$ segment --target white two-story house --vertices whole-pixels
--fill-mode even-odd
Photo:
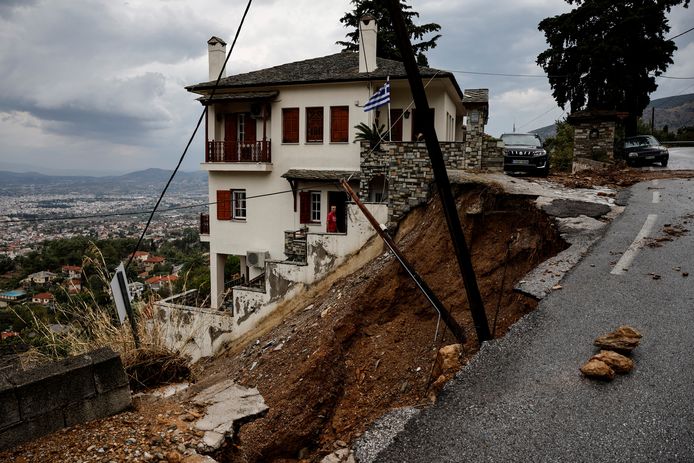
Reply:
[[[214,36],[208,42],[209,64],[209,81],[186,87],[188,91],[198,94],[202,104],[207,106],[205,157],[201,167],[209,173],[209,215],[201,218],[202,240],[210,242],[211,306],[219,309],[225,284],[232,276],[223,274],[227,255],[240,256],[242,274],[247,282],[264,273],[264,260],[285,260],[285,231],[306,229],[310,232],[326,232],[326,219],[332,205],[337,207],[338,233],[346,232],[346,196],[339,184],[339,179],[348,179],[356,190],[359,186],[361,144],[355,141],[357,123],[393,124],[390,137],[393,142],[416,140],[423,117],[414,110],[403,63],[375,57],[377,27],[373,18],[365,17],[361,20],[362,40],[359,53],[344,52],[222,78],[212,98],[210,96],[226,55],[226,43]],[[452,73],[429,68],[420,68],[440,141],[462,141],[463,94]],[[363,108],[369,97],[390,78],[391,103],[366,113]],[[377,194],[372,197],[379,201],[384,195]]]

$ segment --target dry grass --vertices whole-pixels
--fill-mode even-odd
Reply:
[[[166,347],[163,334],[165,330],[158,318],[153,316],[153,303],[158,299],[152,296],[149,300],[133,302],[132,306],[137,324],[137,330],[140,346],[136,346],[131,326],[127,319],[122,326],[119,321],[113,304],[101,305],[91,288],[86,288],[79,297],[68,294],[68,302],[63,304],[58,303],[55,307],[56,319],[69,321],[58,330],[52,329],[50,325],[31,312],[32,320],[22,320],[31,327],[32,339],[25,339],[29,345],[35,346],[19,356],[22,368],[30,368],[39,364],[89,352],[104,347],[108,347],[119,353],[130,378],[132,389],[139,389],[186,378],[190,375],[186,358]],[[90,250],[93,257],[84,257],[83,267],[88,266],[95,268],[100,281],[108,287],[110,280],[102,254],[93,244]]]

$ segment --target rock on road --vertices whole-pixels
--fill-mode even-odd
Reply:
[[[694,180],[655,180],[632,186],[629,204],[580,264],[563,279],[561,288],[542,300],[537,310],[520,321],[504,338],[487,344],[444,390],[436,404],[413,417],[390,445],[374,459],[379,462],[499,462],[522,461],[547,462],[617,462],[694,461],[694,249]],[[634,352],[635,370],[608,383],[583,378],[578,369],[596,351],[592,339],[626,323],[643,332],[641,344]],[[660,241],[656,247],[643,246],[652,240],[633,241],[640,233],[650,238],[668,236],[672,241]],[[663,227],[680,225],[693,231],[677,236],[663,234]],[[628,248],[635,251],[629,259],[622,259]]]

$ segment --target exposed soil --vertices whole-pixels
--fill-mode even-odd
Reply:
[[[457,342],[441,323],[437,334],[437,314],[392,256],[383,250],[379,256],[353,273],[335,281],[325,292],[309,291],[290,304],[299,307],[270,329],[263,329],[261,335],[197,365],[198,384],[176,402],[162,400],[136,404],[135,411],[58,432],[1,454],[0,460],[56,462],[77,461],[174,461],[166,453],[195,449],[201,436],[190,428],[189,415],[195,411],[184,401],[193,393],[222,379],[233,378],[242,385],[256,386],[270,408],[267,416],[242,426],[235,439],[214,455],[220,462],[278,462],[315,461],[359,436],[373,421],[392,408],[404,406],[424,406],[432,403],[431,370],[439,347]],[[528,200],[505,196],[488,187],[469,185],[457,193],[457,202],[490,325],[496,320],[496,337],[502,336],[513,323],[536,307],[537,301],[512,291],[513,286],[530,270],[565,247],[552,222]],[[470,358],[478,349],[465,291],[438,198],[434,198],[426,208],[415,209],[400,225],[396,238],[403,252],[466,331],[467,338],[462,351],[463,361]],[[376,239],[369,246],[381,246]]]
[[[205,365],[205,371],[214,376],[230,375],[243,385],[257,386],[270,408],[267,416],[242,427],[235,443],[218,456],[221,461],[240,462],[317,460],[344,442],[349,443],[386,411],[396,407],[429,404],[430,374],[438,347],[456,342],[442,323],[435,343],[437,317],[433,309],[394,259],[385,252],[358,272],[336,283],[328,293],[307,302],[305,308],[253,343],[240,353],[218,357]],[[490,324],[494,321],[499,302],[496,336],[502,336],[511,324],[536,307],[536,301],[513,292],[513,285],[539,263],[565,247],[550,221],[528,201],[501,196],[488,188],[476,186],[461,193],[457,200]],[[428,207],[416,210],[401,224],[397,239],[404,253],[468,333],[462,355],[467,359],[477,351],[477,342],[466,300],[466,295],[439,202],[435,198]]]

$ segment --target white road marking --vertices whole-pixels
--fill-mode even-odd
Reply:
[[[620,275],[625,273],[645,243],[645,239],[651,232],[658,216],[657,214],[649,214],[644,224],[634,240],[619,260],[610,273],[616,275]]]
[[[652,203],[656,204],[660,202],[661,198],[660,192],[654,190],[653,195]]]

